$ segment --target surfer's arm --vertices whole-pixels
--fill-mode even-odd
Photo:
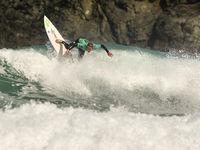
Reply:
[[[108,56],[113,57],[113,54],[110,52],[109,51],[105,46],[101,44],[101,48],[102,48],[107,52]]]

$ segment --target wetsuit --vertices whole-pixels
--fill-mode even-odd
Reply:
[[[81,38],[78,39],[73,42],[69,44],[68,45],[65,41],[61,42],[64,44],[65,48],[70,50],[75,47],[79,48],[78,49],[78,58],[79,60],[82,59],[83,55],[84,56],[85,51],[87,51],[87,46],[89,42],[88,40]],[[93,44],[93,50],[95,50],[101,48],[102,48],[108,53],[109,51],[104,45],[100,44]]]

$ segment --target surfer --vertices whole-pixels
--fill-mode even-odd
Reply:
[[[67,50],[65,53],[65,55],[67,55],[68,57],[69,53],[69,52],[72,48],[77,47],[78,49],[78,58],[79,60],[82,59],[85,53],[85,51],[88,51],[89,54],[92,50],[95,50],[101,48],[102,48],[107,52],[108,56],[113,57],[113,54],[110,52],[109,51],[103,44],[95,44],[91,42],[88,41],[88,40],[81,38],[78,39],[73,42],[69,44],[68,44],[64,41],[60,39],[56,39],[56,41],[55,42],[64,44],[64,45]]]

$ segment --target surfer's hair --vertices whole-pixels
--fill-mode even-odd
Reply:
[[[92,48],[93,48],[93,43],[90,42],[86,45],[88,46]]]

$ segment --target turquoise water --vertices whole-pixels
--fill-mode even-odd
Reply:
[[[82,61],[77,61],[77,50],[71,51],[73,58],[73,62],[66,58],[59,60],[51,45],[45,45],[41,46],[25,47],[17,49],[0,49],[0,106],[1,110],[0,115],[1,121],[0,125],[1,135],[0,145],[2,145],[2,149],[89,149],[162,149],[199,149],[200,131],[200,95],[199,91],[200,87],[200,62],[197,56],[180,55],[141,49],[141,48],[118,45],[106,45],[110,51],[114,54],[113,58],[108,57],[103,50],[86,53]]]

